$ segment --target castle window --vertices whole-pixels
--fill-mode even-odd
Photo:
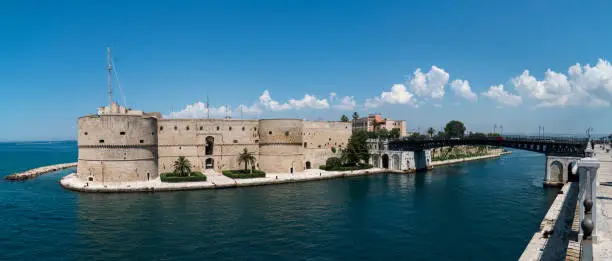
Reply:
[[[331,138],[329,138],[329,141],[331,141]]]
[[[216,130],[219,131],[220,129],[219,125],[218,127],[217,125]]]
[[[138,141],[142,144],[143,142],[144,144],[144,140],[143,140]]]
[[[152,132],[151,135],[155,135],[155,132]]]
[[[229,128],[229,131],[233,130],[232,129],[231,125]]]
[[[233,140],[233,143],[238,143],[238,140]]]
[[[174,130],[177,130],[178,129],[177,126],[174,126]]]
[[[186,126],[186,130],[189,130],[189,126]]]
[[[255,143],[258,144],[259,142],[259,140],[255,140]]]
[[[127,133],[123,132],[120,132],[120,135],[125,135]]]
[[[88,135],[88,132],[84,132],[84,135]]]
[[[104,143],[104,140],[102,139],[98,141],[100,142],[98,143]]]
[[[163,126],[160,126],[160,131],[163,131]]]
[[[304,148],[307,148],[307,142],[304,142],[303,145]]]
[[[272,135],[272,131],[269,131],[269,135]]]
[[[183,147],[179,146],[179,150],[183,149],[181,148]]]
[[[199,130],[202,131],[203,129],[202,125],[201,127],[200,125]]]
[[[258,128],[254,127],[254,131],[257,131],[257,129]]]
[[[243,125],[242,130],[243,131],[245,131],[245,127]]]
[[[321,148],[321,145],[318,145],[318,148]]]
[[[285,133],[285,136],[289,136],[289,131],[285,131],[284,135]]]
[[[93,180],[93,177],[89,177],[88,180],[93,182],[94,178]]]

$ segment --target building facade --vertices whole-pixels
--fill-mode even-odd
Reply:
[[[381,129],[385,129],[389,131],[393,129],[399,129],[400,133],[400,137],[403,137],[407,135],[406,128],[406,124],[405,120],[392,120],[389,118],[384,118],[379,114],[371,114],[366,117],[359,118],[353,121],[352,127],[354,131],[361,130],[370,132]]]
[[[332,156],[338,156],[342,148],[346,146],[352,132],[350,123],[341,122],[309,121],[298,119],[263,119],[257,120],[227,119],[163,119],[159,113],[147,113],[128,109],[114,103],[98,110],[98,114],[80,117],[78,123],[78,140],[79,154],[77,176],[84,181],[93,182],[120,182],[145,181],[158,178],[159,174],[173,171],[173,163],[180,156],[185,156],[191,163],[194,170],[203,171],[210,169],[218,172],[229,169],[244,169],[244,163],[238,162],[238,155],[246,149],[256,156],[255,168],[268,172],[296,172],[311,168],[317,168],[325,163],[326,159]]]

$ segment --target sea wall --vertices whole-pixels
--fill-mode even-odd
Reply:
[[[565,259],[566,246],[567,246],[571,229],[570,227],[573,221],[578,193],[578,183],[567,182],[562,188],[549,209],[540,225],[539,230],[535,233],[522,254],[519,260],[529,261],[540,260],[561,260]]]
[[[41,175],[63,169],[75,167],[77,166],[77,161],[72,163],[67,163],[45,166],[29,170],[24,172],[11,174],[4,177],[7,180],[20,181],[37,177]]]

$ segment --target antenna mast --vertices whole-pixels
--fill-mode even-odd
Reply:
[[[107,68],[108,72],[108,92],[109,106],[112,107],[112,95],[111,76],[111,72],[112,68],[111,63],[111,52],[110,47],[107,47],[107,54],[108,64]]]

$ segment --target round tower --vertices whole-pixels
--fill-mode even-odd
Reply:
[[[80,117],[78,121],[78,162],[77,177],[86,182],[102,183],[144,181],[158,178],[156,118],[142,114],[138,115],[131,115],[127,114],[110,114],[92,115]]]
[[[259,158],[258,160],[260,169],[269,172],[289,172],[293,169],[294,172],[304,170],[303,127],[303,121],[299,119],[265,119],[260,121],[259,135],[260,139]]]

